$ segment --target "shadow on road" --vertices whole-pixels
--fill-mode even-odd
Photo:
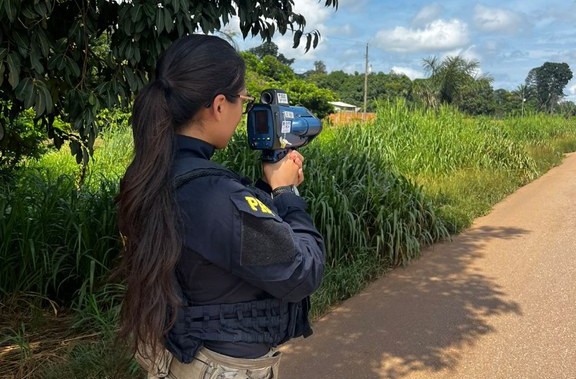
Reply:
[[[402,378],[415,371],[428,370],[435,371],[454,367],[460,358],[459,349],[466,345],[474,345],[477,339],[494,331],[489,322],[489,316],[509,313],[521,316],[520,305],[509,299],[493,278],[485,276],[473,263],[484,256],[483,247],[487,241],[494,239],[515,239],[530,232],[526,230],[511,228],[481,227],[469,230],[448,243],[438,244],[423,253],[423,257],[405,269],[398,269],[368,287],[366,291],[349,300],[317,323],[315,333],[310,339],[298,341],[287,347],[282,371],[290,378]],[[295,375],[305,367],[318,368],[318,373],[310,376]]]

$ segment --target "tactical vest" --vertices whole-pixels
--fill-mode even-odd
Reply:
[[[176,322],[167,335],[166,342],[167,349],[182,363],[191,363],[198,349],[203,346],[203,341],[216,341],[254,343],[263,343],[276,346],[285,342],[292,338],[303,336],[308,337],[312,332],[308,318],[310,307],[310,301],[309,297],[297,303],[290,303],[272,298],[232,304],[203,305],[199,306],[191,305],[184,298],[183,292],[180,290],[181,297],[185,305],[177,309]],[[176,190],[186,183],[197,178],[207,176],[224,176],[241,183],[247,186],[248,181],[237,174],[209,160],[198,158],[186,158],[175,161],[174,169],[174,186]],[[249,187],[263,203],[270,202],[270,198],[262,191],[256,188]]]

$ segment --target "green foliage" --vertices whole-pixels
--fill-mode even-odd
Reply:
[[[87,162],[100,128],[96,117],[102,109],[129,106],[133,94],[141,89],[153,73],[157,58],[172,41],[180,36],[200,30],[206,33],[216,31],[229,22],[232,14],[239,17],[243,37],[259,35],[268,42],[275,33],[294,32],[293,37],[296,47],[304,37],[307,50],[318,43],[319,32],[304,33],[305,17],[294,12],[292,1],[276,3],[258,1],[259,5],[235,0],[212,2],[196,0],[167,0],[160,3],[154,0],[124,1],[97,0],[93,1],[59,0],[37,0],[33,1],[1,0],[0,5],[0,101],[11,104],[10,110],[1,109],[11,125],[22,111],[33,107],[38,123],[45,128],[57,147],[67,140],[77,160]],[[53,122],[58,117],[73,127],[65,131]],[[327,0],[324,5],[337,7],[338,0]]]
[[[478,87],[489,94],[484,93],[480,94],[476,102],[481,103],[486,102],[491,96],[492,89],[489,85],[491,79],[487,77],[477,77],[480,63],[476,60],[467,60],[460,56],[448,56],[441,61],[436,57],[427,58],[423,60],[423,67],[430,75],[430,82],[439,103],[450,104],[458,104],[465,100],[465,96],[475,95],[474,89]],[[471,110],[470,106],[474,104],[465,104],[465,110]]]
[[[576,103],[575,103],[571,101],[563,101],[558,104],[558,113],[566,117],[575,117],[576,115]]]
[[[296,105],[300,105],[312,111],[315,116],[321,119],[333,112],[333,106],[328,102],[336,100],[335,95],[330,90],[318,88],[315,84],[302,80],[296,79],[287,82],[283,84],[283,89],[285,89],[289,96],[291,103]]]
[[[381,149],[401,172],[411,176],[446,174],[458,169],[477,168],[495,169],[500,168],[523,174],[530,178],[534,177],[534,162],[526,155],[522,145],[509,138],[509,133],[487,118],[468,118],[453,107],[441,106],[438,111],[418,109],[411,111],[403,101],[389,103],[382,103],[378,110],[377,119],[379,138],[386,143]]]
[[[309,71],[304,74],[304,78],[316,84],[318,87],[328,89],[336,94],[337,100],[359,106],[363,105],[364,97],[364,74],[355,73],[350,75],[340,71],[336,71],[326,74],[319,71]],[[392,73],[386,74],[381,72],[369,74],[368,81],[368,91],[367,95],[369,102],[368,107],[368,111],[375,111],[377,101],[380,100],[402,98],[408,97],[412,89],[412,83],[409,78],[404,75]]]
[[[7,175],[25,156],[38,158],[47,149],[41,143],[45,138],[45,133],[34,124],[32,110],[23,113],[11,122],[0,113],[0,126],[2,129],[0,140],[0,176]]]
[[[261,75],[268,78],[273,81],[280,82],[284,82],[293,79],[295,75],[290,67],[282,64],[278,59],[272,56],[266,55],[268,56],[263,57],[260,64],[259,63],[257,72]]]
[[[293,64],[295,59],[290,59],[286,58],[283,54],[278,54],[278,46],[274,42],[270,41],[266,41],[261,45],[250,49],[247,51],[262,59],[267,56],[275,57],[282,65],[289,66]]]
[[[557,63],[545,62],[542,66],[532,69],[529,73],[526,79],[526,85],[535,99],[540,110],[552,112],[555,107],[564,96],[563,91],[568,82],[572,79],[573,74],[567,63]]]
[[[461,111],[471,115],[490,115],[494,114],[496,109],[494,92],[489,80],[483,79],[477,79],[479,80],[472,81],[463,85],[459,98],[456,104]]]
[[[77,189],[75,178],[67,173],[52,178],[46,170],[32,169],[14,183],[3,185],[0,195],[0,235],[2,239],[0,250],[0,264],[3,271],[0,277],[0,293],[27,292],[35,292],[66,303],[78,298],[78,291],[90,292],[101,284],[119,250],[119,241],[117,237],[114,200],[117,189],[117,184],[108,180],[102,180],[98,188],[89,188]]]
[[[241,52],[242,56],[246,63],[247,69],[246,79],[248,91],[256,96],[262,91],[266,89],[273,88],[283,89],[287,92],[293,105],[300,105],[305,107],[311,111],[316,117],[323,118],[333,112],[333,108],[328,102],[337,99],[331,90],[321,89],[313,83],[296,78],[296,76],[291,68],[282,64],[274,57],[270,55],[266,55],[263,59],[259,60],[255,55],[249,52]]]

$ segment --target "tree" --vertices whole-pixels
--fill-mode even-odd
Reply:
[[[441,61],[436,57],[427,58],[423,60],[423,68],[430,73],[429,82],[425,85],[419,85],[415,94],[419,93],[427,98],[422,101],[426,104],[437,104],[442,103],[455,105],[461,110],[470,114],[493,114],[496,109],[493,91],[491,84],[493,80],[489,75],[479,75],[479,62],[476,60],[468,60],[460,56],[450,56]],[[437,102],[431,102],[430,98],[434,93],[437,98]]]
[[[0,177],[9,172],[20,160],[23,156],[34,157],[39,157],[47,148],[41,143],[44,138],[44,134],[35,127],[33,119],[33,110],[28,110],[15,119],[14,119],[9,128],[5,128],[3,125],[8,123],[0,113]]]
[[[151,77],[158,57],[171,42],[180,36],[200,30],[206,33],[216,31],[230,22],[230,15],[238,15],[243,37],[259,35],[264,41],[270,41],[274,34],[292,32],[295,48],[304,38],[307,50],[317,45],[319,36],[317,31],[305,33],[305,17],[294,12],[292,0],[273,1],[256,0],[249,2],[238,0],[218,1],[186,0],[144,0],[121,2],[114,0],[1,0],[0,8],[0,111],[8,121],[3,128],[8,128],[25,109],[34,108],[35,122],[44,128],[58,148],[67,139],[78,161],[87,161],[99,129],[97,115],[102,109],[129,105],[133,94],[142,88]],[[338,0],[326,0],[324,5],[337,8]],[[59,117],[70,127],[58,127],[55,122]],[[4,140],[11,134],[4,132]]]
[[[337,99],[332,91],[325,89],[321,89],[313,83],[309,81],[298,79],[293,71],[289,66],[281,64],[277,59],[270,55],[265,56],[261,61],[257,56],[250,52],[245,51],[241,53],[247,65],[246,83],[248,91],[252,94],[258,97],[262,90],[272,88],[279,88],[284,90],[288,93],[291,104],[296,105],[301,105],[305,107],[318,117],[322,118],[333,112],[333,108],[328,102]]]
[[[247,51],[251,53],[262,59],[267,56],[271,56],[277,59],[280,63],[284,65],[289,66],[294,63],[295,59],[290,59],[286,58],[283,54],[279,54],[279,48],[273,41],[267,41],[262,44],[256,47],[250,49]]]
[[[537,104],[540,110],[549,112],[553,112],[554,108],[565,95],[563,91],[568,82],[572,79],[573,75],[567,63],[557,63],[545,62],[542,66],[534,68],[529,72],[525,81],[526,86],[531,90],[536,98]]]
[[[418,105],[428,109],[436,109],[440,106],[439,101],[439,96],[435,87],[430,78],[425,79],[415,79],[413,83],[411,93],[410,100],[414,102]]]
[[[262,60],[258,67],[258,73],[267,77],[277,82],[282,82],[287,81],[295,77],[293,70],[287,65],[283,64],[276,58],[272,56],[265,56]]]
[[[487,78],[481,78],[481,79],[470,81],[463,85],[460,91],[460,95],[457,104],[458,108],[465,113],[472,115],[489,115],[494,114],[496,110],[496,106],[493,89],[491,85],[491,79]]]
[[[330,90],[318,88],[314,83],[299,79],[294,79],[283,84],[283,87],[289,96],[290,102],[294,105],[299,105],[303,106],[312,112],[317,117],[321,119],[334,112],[333,106],[328,102],[336,100],[334,93]]]
[[[314,72],[318,74],[327,74],[327,71],[326,66],[324,62],[320,60],[321,61],[315,61],[314,64]]]
[[[318,82],[320,80],[328,74],[327,71],[326,66],[323,61],[319,60],[321,61],[315,61],[314,64],[314,69],[310,70],[298,75],[300,77],[304,79],[310,80],[314,82]]]
[[[458,100],[463,87],[476,79],[480,63],[476,60],[467,60],[460,56],[450,56],[441,61],[436,57],[427,58],[423,60],[423,66],[426,71],[430,73],[430,78],[435,89],[439,97],[439,102],[450,104]]]

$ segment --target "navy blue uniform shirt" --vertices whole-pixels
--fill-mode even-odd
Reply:
[[[300,197],[291,193],[284,193],[272,199],[261,191],[226,176],[204,176],[187,182],[176,191],[176,200],[179,208],[183,241],[183,251],[176,269],[176,275],[186,301],[193,305],[227,304],[272,298],[290,302],[298,302],[311,295],[319,286],[323,275],[325,258],[323,240],[306,211],[306,202]],[[257,344],[203,341],[207,348],[230,356],[252,358],[266,354],[271,347],[264,344]],[[193,157],[209,160],[214,152],[214,148],[206,142],[189,137],[177,136],[176,160]]]

